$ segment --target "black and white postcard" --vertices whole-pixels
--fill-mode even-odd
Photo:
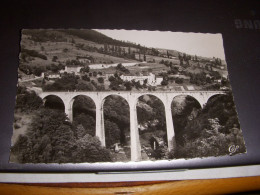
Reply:
[[[118,30],[52,29],[23,29],[21,35],[17,90],[10,161],[16,163],[70,163],[133,162],[200,158],[216,156],[233,155],[246,152],[245,144],[232,95],[222,38],[222,34],[176,32],[164,31]]]

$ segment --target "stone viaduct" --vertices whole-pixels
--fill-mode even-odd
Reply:
[[[38,95],[45,101],[47,97],[52,95],[60,98],[63,102],[65,108],[65,112],[71,122],[73,119],[73,102],[77,96],[85,96],[91,98],[95,104],[96,108],[96,136],[100,139],[102,146],[105,146],[105,137],[104,118],[103,107],[106,97],[113,95],[121,96],[123,98],[127,101],[129,105],[130,115],[130,129],[131,151],[131,161],[137,161],[141,160],[141,149],[139,137],[137,115],[136,109],[136,105],[138,101],[138,98],[144,95],[151,95],[156,97],[161,100],[163,104],[165,109],[166,125],[167,129],[168,149],[169,150],[173,149],[175,141],[175,136],[172,115],[171,108],[171,104],[174,98],[174,97],[182,95],[186,96],[190,96],[194,98],[199,102],[202,108],[206,104],[210,97],[221,94],[225,94],[225,91],[154,91],[150,92],[123,91],[113,91],[91,92],[75,92],[43,92]]]

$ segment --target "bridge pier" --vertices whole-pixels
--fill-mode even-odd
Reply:
[[[166,101],[165,104],[165,113],[166,123],[167,135],[168,147],[168,151],[172,151],[170,150],[175,149],[176,144],[175,143],[175,138],[174,127],[173,123],[171,107],[171,103],[170,101]]]
[[[138,125],[137,116],[135,100],[129,100],[130,114],[130,132],[131,150],[131,161],[140,161],[141,159],[141,148],[139,136]]]
[[[99,101],[101,102],[96,102],[96,136],[100,139],[101,145],[105,147],[106,146],[105,141],[105,133],[104,120],[103,105],[103,101]]]
[[[68,117],[70,122],[74,121],[73,120],[73,105],[74,99],[73,99],[69,102],[64,102],[65,112],[65,113]]]

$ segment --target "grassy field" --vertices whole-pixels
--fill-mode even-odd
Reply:
[[[150,69],[152,69],[152,73],[155,74],[157,74],[162,71],[166,71],[170,69],[169,68],[162,64],[156,63],[141,63],[140,66],[138,65],[130,67],[127,67],[127,68],[131,73],[142,72],[149,72]]]
[[[92,46],[98,48],[103,47],[104,45],[85,40],[76,37],[70,36],[69,41],[65,42],[35,42],[31,40],[30,40],[29,36],[25,35],[23,35],[23,39],[21,41],[21,46],[24,48],[37,51],[37,52],[46,56],[48,60],[45,60],[35,57],[30,61],[27,64],[34,66],[44,66],[52,64],[56,64],[56,66],[59,62],[64,64],[67,60],[76,59],[77,56],[91,56],[95,59],[95,63],[121,63],[132,62],[136,62],[138,61],[116,57],[95,52],[92,52],[80,49],[76,47],[76,44],[80,43],[81,44]],[[54,56],[57,56],[57,60],[58,61],[54,62],[52,60]],[[71,42],[70,38],[75,40],[75,43],[71,43]],[[64,51],[65,47],[67,51]]]

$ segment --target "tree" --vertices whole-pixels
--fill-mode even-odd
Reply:
[[[75,151],[72,156],[73,156],[74,162],[107,162],[112,161],[109,151],[110,150],[108,150],[101,146],[101,144],[98,138],[97,137],[93,137],[87,134],[84,137],[77,140],[75,146],[76,146]]]
[[[90,69],[89,66],[85,66],[79,70],[81,71],[79,72],[84,73],[89,73]]]
[[[71,59],[73,60],[68,60],[66,61],[66,65],[79,65],[79,66],[83,65],[83,63],[77,59]]]
[[[27,57],[32,56],[30,57],[35,57],[40,58],[44,60],[47,60],[47,56],[44,55],[37,52],[38,51],[32,50],[21,48],[21,57],[25,62],[27,58]]]
[[[55,62],[57,61],[58,57],[57,56],[53,56],[52,61]]]
[[[77,83],[78,85],[78,81],[79,77],[75,75],[71,74],[66,74],[59,79],[55,80],[56,81],[52,84],[46,85],[43,87],[43,90],[48,91],[74,91],[76,88]]]
[[[81,78],[86,81],[90,81],[90,79],[87,74],[86,74],[81,77]]]
[[[167,78],[166,80],[164,76],[162,83],[161,81],[161,85],[165,85],[164,86],[168,85],[168,81]]]
[[[124,84],[125,88],[126,86],[126,91],[131,91],[132,87],[132,83],[130,81],[126,81]]]
[[[64,112],[57,111],[50,109],[40,109],[36,113],[28,130],[25,135],[21,135],[18,140],[11,149],[12,154],[15,154],[19,163],[65,163],[72,162],[70,163],[79,162],[104,162],[111,161],[109,151],[102,147],[98,138],[89,135],[90,131],[86,130],[83,124],[78,123],[79,118],[77,118],[73,125],[75,125],[75,131],[73,131],[71,124],[66,120],[68,120]],[[86,120],[84,119],[85,124],[90,125],[90,120]],[[91,126],[95,126],[95,122],[91,121]]]
[[[165,63],[163,59],[158,63],[163,64]]]
[[[176,137],[184,139],[181,145],[177,143],[177,150],[175,154],[175,158],[190,158],[195,157],[216,156],[229,154],[229,147],[234,144],[240,147],[237,152],[245,152],[245,146],[237,116],[234,105],[233,99],[231,93],[227,93],[227,95],[221,95],[210,98],[208,102],[204,108],[198,113],[197,117],[192,120],[187,120],[180,128],[177,124],[179,119],[175,116],[174,124],[176,132]],[[188,115],[190,108],[186,111],[185,111]],[[181,136],[179,129],[185,130],[181,132]]]
[[[85,134],[83,135],[88,134],[92,136],[95,136],[95,131],[96,125],[95,120],[92,116],[88,115],[83,112],[80,113],[78,110],[78,112],[74,118],[73,124],[77,129],[78,125],[83,125],[81,126],[85,129],[83,130],[81,129],[82,132],[84,132],[85,133],[81,133],[82,134],[80,135]]]
[[[114,76],[110,76],[108,80],[111,82],[115,81],[116,80]]]
[[[16,102],[15,109],[19,109],[22,111],[29,112],[35,110],[36,110],[42,107],[43,103],[41,98],[33,91],[27,91],[25,87],[18,86],[17,91]]]
[[[104,78],[103,77],[99,77],[98,80],[99,83],[104,83]]]
[[[179,52],[178,57],[180,61],[180,65],[182,66],[183,64],[184,57],[183,59],[183,57]]]
[[[134,80],[132,80],[132,84],[134,85],[137,90],[143,87],[142,86],[142,84],[141,86],[140,81],[137,81],[137,82]]]
[[[124,66],[120,63],[119,63],[116,68],[116,69],[125,73],[129,73],[130,71]]]
[[[43,66],[35,66],[31,67],[31,70],[33,74],[37,76],[41,76],[42,73],[46,71],[45,67]]]
[[[74,144],[75,146],[75,141],[74,134],[70,126],[66,124],[62,123],[58,128],[53,131],[53,135],[48,135],[48,136],[51,141],[50,143],[52,144],[52,155],[54,156],[50,157],[50,159],[52,158],[54,163],[63,163],[72,161],[73,163],[74,159],[71,158],[73,150]]]
[[[67,53],[68,51],[67,47],[66,49],[65,47],[63,50],[64,53]]]
[[[106,44],[104,44],[104,52],[107,53],[108,51],[108,45]]]
[[[195,57],[195,61],[198,62],[198,59],[196,54]]]
[[[121,55],[122,49],[119,45],[118,47],[118,51],[119,55]]]
[[[183,79],[181,78],[176,78],[175,82],[178,84],[182,84],[183,83]]]
[[[94,88],[92,84],[91,83],[87,83],[79,82],[79,83],[75,85],[77,86],[75,86],[77,91],[94,91]],[[88,79],[90,80],[89,77]]]
[[[65,122],[67,119],[65,113],[58,111],[47,109],[41,109],[37,111],[34,117],[26,135],[24,135],[28,138],[22,137],[18,139],[22,139],[15,144],[13,149],[15,154],[17,152],[17,148],[23,148],[19,150],[18,161],[21,163],[48,163],[52,162],[61,163],[70,160],[71,156],[71,150],[73,143],[73,133],[70,127]],[[26,140],[26,146],[24,145]],[[21,144],[24,147],[20,147]]]
[[[50,69],[52,72],[56,73],[60,70],[58,66],[54,64],[51,64]]]
[[[117,124],[108,120],[105,120],[105,131],[106,145],[108,148],[114,144],[120,142],[120,130],[117,125]]]
[[[77,139],[83,138],[87,133],[87,132],[84,128],[82,124],[78,124],[80,125],[77,125],[76,130],[76,135]]]

